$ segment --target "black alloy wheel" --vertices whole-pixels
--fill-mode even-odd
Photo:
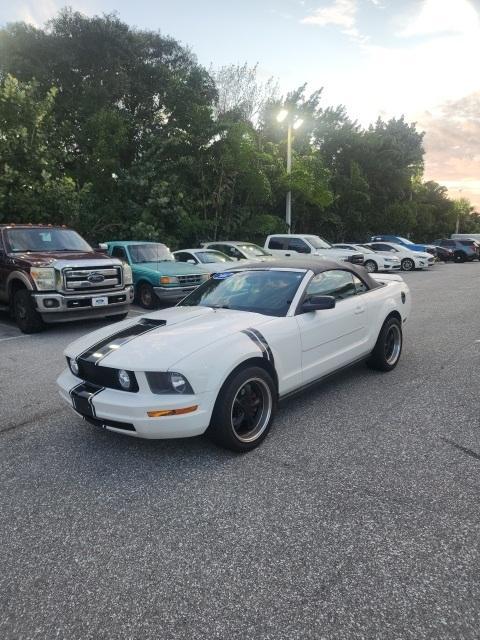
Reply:
[[[247,452],[258,446],[267,435],[270,429],[276,409],[277,399],[277,393],[275,385],[269,373],[261,367],[253,366],[232,373],[223,386],[218,396],[207,433],[217,444],[237,452]]]

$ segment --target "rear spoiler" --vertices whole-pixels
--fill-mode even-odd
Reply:
[[[404,282],[404,281],[401,275],[389,273],[385,274],[377,273],[369,273],[370,277],[376,281],[383,284],[394,281],[395,282]]]

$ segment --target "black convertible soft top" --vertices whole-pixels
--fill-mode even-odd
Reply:
[[[280,269],[309,270],[316,274],[335,269],[339,269],[351,272],[365,282],[370,289],[376,288],[382,285],[372,278],[368,272],[362,266],[358,266],[348,262],[325,259],[305,258],[302,257],[298,258],[287,258],[269,261],[250,263],[244,266],[240,265],[231,268],[232,271],[239,270],[253,270]]]

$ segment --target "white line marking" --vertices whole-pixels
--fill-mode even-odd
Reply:
[[[0,338],[0,342],[12,340],[32,337],[28,335],[19,335],[21,336],[16,336],[5,338]]]

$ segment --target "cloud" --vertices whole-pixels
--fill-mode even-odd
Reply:
[[[407,23],[404,27],[398,34],[401,37],[405,37],[426,36],[434,34],[446,33],[469,34],[478,31],[480,24],[478,13],[470,0],[436,0],[423,0],[420,10],[416,15],[407,18]]]
[[[470,199],[480,211],[480,91],[476,91],[457,100],[445,102],[432,112],[426,112],[419,119],[419,126],[425,130],[426,165],[426,176],[443,184],[449,188],[451,195],[455,197],[461,195]]]
[[[315,10],[309,15],[300,20],[302,24],[313,25],[322,27],[331,26],[339,27],[342,33],[359,42],[365,42],[369,39],[360,33],[356,24],[356,16],[358,9],[357,0],[335,0],[332,4]],[[370,1],[375,2],[375,0]]]
[[[347,30],[355,27],[355,20],[357,9],[356,0],[336,0],[329,6],[317,9],[310,15],[300,20],[304,24],[311,24],[321,26],[335,25]]]

